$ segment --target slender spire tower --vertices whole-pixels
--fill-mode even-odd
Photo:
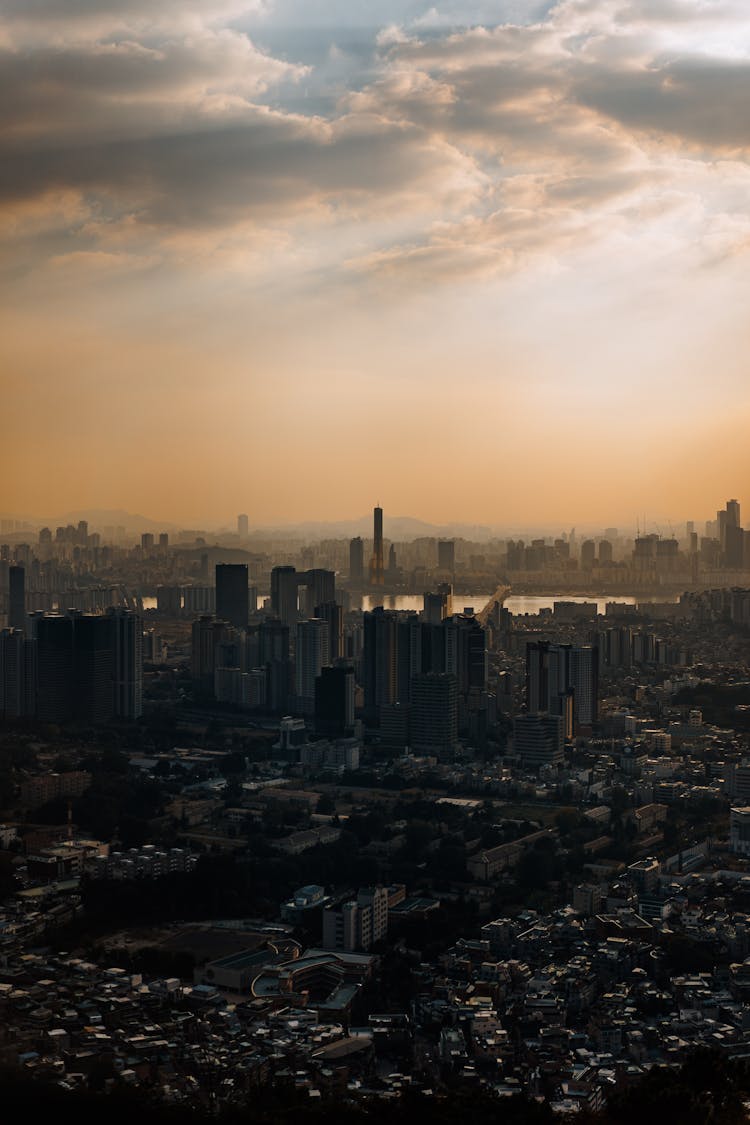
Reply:
[[[383,509],[377,505],[374,509],[374,522],[373,553],[370,566],[370,577],[371,585],[383,586],[384,582],[383,524]]]

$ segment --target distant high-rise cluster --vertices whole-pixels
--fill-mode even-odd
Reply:
[[[25,629],[9,628],[0,632],[0,714],[6,718],[32,718],[51,723],[62,723],[77,720],[100,724],[114,718],[137,719],[142,713],[142,622],[138,614],[129,610],[111,607],[103,614],[90,614],[73,611],[55,614],[41,612],[28,615]]]
[[[370,580],[372,586],[383,586],[385,578],[383,535],[383,510],[379,506],[374,508],[374,521],[373,552],[370,567]]]

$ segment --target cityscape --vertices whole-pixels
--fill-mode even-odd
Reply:
[[[750,406],[747,354],[750,233],[750,9],[736,0],[459,0],[1,0],[0,26],[0,1125],[52,1120],[102,1125],[394,1125],[746,1125],[750,1111]]]
[[[634,536],[611,526],[584,538],[572,530],[534,539],[390,538],[388,514],[373,508],[370,535],[339,539],[269,538],[242,513],[231,531],[140,532],[79,522],[51,527],[6,517],[0,527],[0,807],[0,998],[3,1061],[42,1091],[51,1083],[71,1093],[147,1089],[163,1108],[228,1113],[252,1097],[271,1097],[269,1121],[314,1099],[343,1099],[353,1114],[395,1101],[404,1113],[467,1106],[491,1120],[500,1097],[521,1116],[631,1113],[657,1075],[690,1072],[697,1050],[709,1051],[713,1077],[747,1059],[750,964],[750,536],[734,498],[710,519]]]

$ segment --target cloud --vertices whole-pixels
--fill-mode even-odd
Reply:
[[[4,47],[0,60],[0,228],[29,239],[27,268],[49,258],[113,252],[174,255],[178,246],[221,247],[230,237],[287,246],[304,242],[306,259],[354,274],[415,278],[424,284],[553,269],[598,245],[606,258],[614,238],[641,242],[638,226],[648,214],[650,231],[669,230],[654,246],[673,245],[672,211],[684,217],[684,199],[692,200],[683,250],[726,244],[728,254],[746,245],[749,57],[737,57],[750,32],[750,20],[729,0],[676,3],[666,0],[564,0],[525,22],[507,5],[504,23],[456,29],[450,9],[409,3],[388,5],[386,27],[372,29],[369,65],[359,74],[342,70],[358,56],[337,51],[338,99],[305,107],[304,86],[315,78],[310,64],[261,46],[260,29],[290,18],[291,8],[228,0],[222,3],[82,0],[11,0],[3,8]],[[241,28],[244,20],[254,25],[253,39]]]

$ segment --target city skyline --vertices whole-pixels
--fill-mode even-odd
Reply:
[[[428,520],[520,524],[532,510],[539,523],[631,521],[645,506],[695,519],[735,492],[750,468],[745,350],[750,206],[745,86],[750,47],[750,17],[732,0],[661,2],[618,0],[444,5],[388,0],[373,19],[358,6],[292,0],[109,4],[14,3],[0,17],[5,123],[0,197],[2,362],[6,375],[1,472],[13,485],[12,509],[35,512],[128,505],[192,525],[220,506],[265,526],[361,511],[363,496]]]
[[[550,537],[564,536],[631,539],[639,536],[657,536],[661,538],[685,538],[687,528],[709,536],[708,525],[715,523],[721,510],[677,517],[664,514],[634,513],[616,526],[606,513],[599,522],[578,520],[572,513],[556,522],[535,522],[535,512],[514,524],[509,521],[483,524],[470,524],[457,519],[434,524],[415,515],[392,514],[379,507],[355,517],[328,520],[311,518],[301,521],[260,523],[246,516],[219,518],[213,516],[194,522],[194,533],[241,540],[278,536],[304,540],[357,538],[357,542],[376,541],[372,533],[373,512],[381,511],[383,540],[407,541],[429,536],[480,541],[527,535]],[[186,525],[169,518],[153,518],[121,509],[86,510],[80,509],[52,516],[0,512],[3,533],[15,537],[85,524],[92,530],[128,537],[168,532],[186,534]],[[729,497],[725,504],[743,510],[743,502]],[[236,525],[238,519],[245,521],[240,532]]]

